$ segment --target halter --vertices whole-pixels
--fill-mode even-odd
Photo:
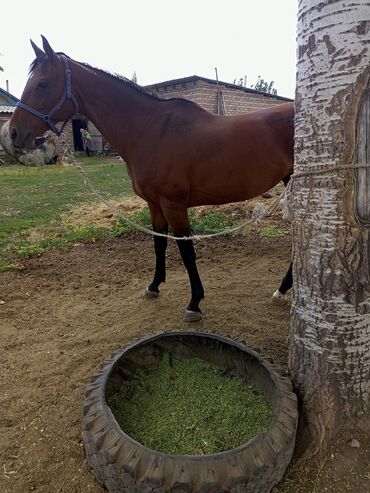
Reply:
[[[78,113],[78,104],[75,98],[72,93],[72,84],[71,71],[69,65],[68,59],[65,55],[61,54],[65,67],[65,72],[66,82],[63,96],[49,112],[48,114],[44,114],[25,104],[20,101],[17,102],[16,106],[25,110],[29,112],[35,116],[41,118],[50,128],[57,136],[61,135],[65,126],[69,120]],[[52,121],[52,116],[61,108],[64,103],[68,98],[72,100],[75,106],[76,111],[72,116],[65,120],[60,130],[56,126],[53,120]]]

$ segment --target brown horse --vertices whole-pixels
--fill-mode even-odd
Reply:
[[[149,94],[131,81],[73,60],[62,53],[55,53],[43,36],[43,51],[30,41],[37,56],[31,66],[29,79],[10,123],[10,134],[14,145],[19,148],[29,148],[34,139],[50,127],[58,133],[55,122],[66,121],[79,111],[91,120],[127,164],[134,191],[148,203],[154,231],[167,234],[169,225],[176,237],[186,237],[191,235],[187,209],[194,206],[229,203],[253,198],[272,188],[282,179],[286,184],[293,169],[293,152],[294,108],[293,103],[282,104],[263,111],[231,116],[217,116],[206,111],[193,102],[176,98],[167,100]],[[177,241],[181,256],[189,276],[191,287],[191,299],[185,314],[186,321],[197,320],[201,317],[199,304],[205,295],[197,269],[195,252],[192,240],[182,239]],[[154,236],[156,260],[154,279],[146,290],[147,296],[158,296],[160,284],[165,281],[165,254],[167,243],[165,236]]]

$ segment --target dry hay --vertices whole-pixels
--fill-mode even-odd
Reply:
[[[116,208],[121,212],[123,217],[126,215],[131,216],[135,213],[143,209],[146,205],[145,201],[138,197],[129,197],[131,198],[117,199],[109,199],[108,203],[112,205],[112,208],[102,202],[95,202],[78,206],[61,215],[61,221],[64,226],[68,228],[72,227],[81,227],[93,224],[99,227],[110,227],[114,221],[120,218]]]

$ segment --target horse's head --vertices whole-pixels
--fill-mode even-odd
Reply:
[[[55,123],[68,119],[77,112],[77,102],[71,94],[69,65],[66,56],[54,52],[46,39],[42,35],[44,51],[37,47],[31,39],[31,44],[37,56],[30,67],[30,75],[22,95],[21,99],[16,108],[10,121],[10,136],[15,147],[26,150],[32,146],[34,138],[41,135],[50,128],[57,133]],[[68,70],[69,84],[66,84]]]

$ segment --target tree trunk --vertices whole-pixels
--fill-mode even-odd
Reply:
[[[291,204],[293,212],[293,264],[294,282],[289,366],[291,375],[302,404],[302,423],[300,441],[310,455],[322,450],[341,428],[358,424],[362,421],[368,426],[370,371],[370,346],[369,227],[356,221],[354,210],[356,187],[355,152],[357,135],[356,126],[360,105],[369,89],[370,37],[370,6],[368,0],[338,1],[300,0],[298,19],[298,50],[295,125],[295,173],[292,185]],[[367,163],[357,163],[365,168]]]

